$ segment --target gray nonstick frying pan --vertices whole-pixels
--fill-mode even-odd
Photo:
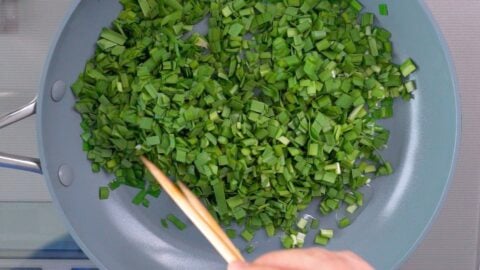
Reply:
[[[164,193],[147,208],[136,206],[130,202],[136,191],[123,187],[112,193],[109,200],[103,201],[98,200],[98,187],[107,184],[112,177],[104,173],[94,174],[82,149],[80,115],[72,109],[75,101],[69,87],[83,69],[87,59],[93,55],[96,40],[102,28],[109,25],[122,8],[117,0],[76,0],[72,6],[51,47],[38,91],[38,99],[24,107],[0,119],[0,128],[22,119],[36,112],[40,159],[22,157],[0,153],[0,166],[43,173],[54,202],[68,229],[84,252],[102,269],[120,270],[143,269],[226,269],[226,264],[191,223],[185,231],[163,229],[160,225],[160,218],[171,212],[184,220],[187,219]],[[415,60],[419,68],[415,75],[418,87],[414,100],[407,103],[400,101],[395,105],[395,117],[383,123],[392,131],[389,146],[383,155],[397,169],[393,175],[374,180],[371,185],[369,202],[350,227],[338,232],[327,248],[334,250],[348,249],[358,253],[378,269],[396,269],[421,240],[436,214],[445,196],[453,171],[460,129],[459,109],[454,71],[445,43],[424,4],[421,0],[389,1],[390,15],[379,17],[378,23],[392,32],[397,63],[409,56]],[[252,259],[266,252],[280,248],[279,238],[269,238],[259,232],[255,239],[256,251],[245,256]],[[366,11],[378,12],[379,0],[362,1]],[[320,219],[322,226],[333,226],[336,216],[333,215]],[[240,249],[247,245],[238,238],[236,243]],[[313,245],[313,241],[306,240],[306,246]]]

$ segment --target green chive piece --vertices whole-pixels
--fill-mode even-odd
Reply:
[[[265,229],[267,234],[269,237],[273,237],[275,234],[275,228],[273,224],[267,224],[266,226],[265,224]]]
[[[249,241],[253,240],[254,236],[254,234],[247,230],[243,230],[241,234],[242,238],[248,242],[251,242]]]
[[[213,186],[214,191],[218,209],[219,213],[220,214],[224,214],[228,212],[227,203],[225,197],[224,187],[223,182],[219,182]]]
[[[162,228],[163,226],[166,230],[168,228],[168,224],[167,220],[162,218],[161,221]]]
[[[140,205],[144,200],[146,195],[147,195],[147,191],[145,190],[140,190],[137,194],[132,200],[132,203],[136,205]]]
[[[316,219],[312,219],[311,223],[310,225],[311,229],[318,229],[319,225],[319,221]]]
[[[232,239],[236,238],[237,237],[237,233],[236,230],[232,229],[226,229],[226,233],[229,238]]]
[[[238,36],[241,32],[243,30],[244,26],[238,23],[234,23],[236,24],[231,25],[228,33],[232,36]]]
[[[333,238],[334,232],[332,229],[321,229],[320,231],[320,235],[323,237],[330,239]]]
[[[101,200],[105,200],[109,198],[110,191],[109,187],[100,187],[99,190],[99,199]]]
[[[106,28],[104,28],[101,33],[100,35],[101,37],[114,43],[120,45],[124,45],[127,39],[125,37],[118,33],[110,29]]]
[[[245,250],[248,254],[250,254],[254,252],[255,248],[256,247],[252,245],[248,245]]]
[[[295,246],[298,247],[303,247],[305,240],[306,234],[299,232],[295,235],[295,238],[294,243],[296,242]]]
[[[350,2],[350,6],[356,10],[357,11],[361,11],[363,8],[362,4],[359,1],[355,0],[351,0]]]
[[[326,237],[321,236],[321,234],[318,234],[315,238],[315,244],[317,244],[322,246],[326,246],[328,243],[330,239]]]
[[[282,246],[285,248],[292,248],[293,246],[293,239],[289,236],[284,236],[281,241],[282,242]]]
[[[175,227],[181,231],[182,231],[186,228],[186,224],[182,222],[182,221],[172,214],[168,214],[166,219],[172,223]]]
[[[415,81],[407,81],[405,84],[405,88],[408,93],[410,93],[414,91],[415,89],[416,91],[416,86]]]
[[[400,67],[401,75],[402,73],[403,77],[407,77],[408,76],[416,70],[416,66],[413,61],[413,60],[409,58],[402,63]]]
[[[388,16],[388,5],[384,3],[380,4],[379,3],[378,9],[379,7],[379,14],[383,16]]]
[[[351,204],[353,205],[350,205],[346,207],[346,211],[351,214],[353,214],[358,208],[359,207],[355,204]]]
[[[304,229],[305,229],[308,223],[308,220],[304,219],[305,218],[302,218],[297,222],[297,226],[298,228],[303,230]]]
[[[349,226],[351,223],[350,219],[348,217],[344,217],[338,221],[338,225],[340,228],[344,228]]]

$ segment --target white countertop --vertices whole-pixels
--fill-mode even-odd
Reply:
[[[480,112],[480,91],[479,87],[480,69],[480,0],[426,0],[448,42],[456,66],[460,89],[462,112],[462,141],[456,174],[445,204],[432,228],[418,248],[401,269],[411,270],[478,269],[478,246],[479,242],[478,231],[480,220],[480,145],[477,138],[480,131],[480,121],[477,116]],[[1,26],[6,23],[0,19],[0,109],[0,114],[7,112],[28,102],[35,94],[42,66],[52,37],[65,13],[70,1],[62,0],[0,0],[0,5],[7,4],[17,9],[18,25]],[[0,201],[50,201],[49,195],[41,176],[6,170],[0,170]],[[34,119],[29,119],[0,132],[0,151],[36,156]],[[401,0],[385,0],[386,3]]]

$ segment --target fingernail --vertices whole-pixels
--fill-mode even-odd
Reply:
[[[230,264],[229,265],[228,270],[241,270],[248,266],[248,263],[240,261],[235,261],[237,262],[234,262]]]

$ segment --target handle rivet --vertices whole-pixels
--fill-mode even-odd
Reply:
[[[62,185],[63,185],[67,187],[71,185],[73,183],[74,177],[73,169],[69,166],[64,164],[59,167],[58,174],[59,179]]]
[[[63,81],[61,80],[57,80],[53,85],[51,89],[51,97],[53,101],[58,102],[64,97],[66,90],[66,83]]]

